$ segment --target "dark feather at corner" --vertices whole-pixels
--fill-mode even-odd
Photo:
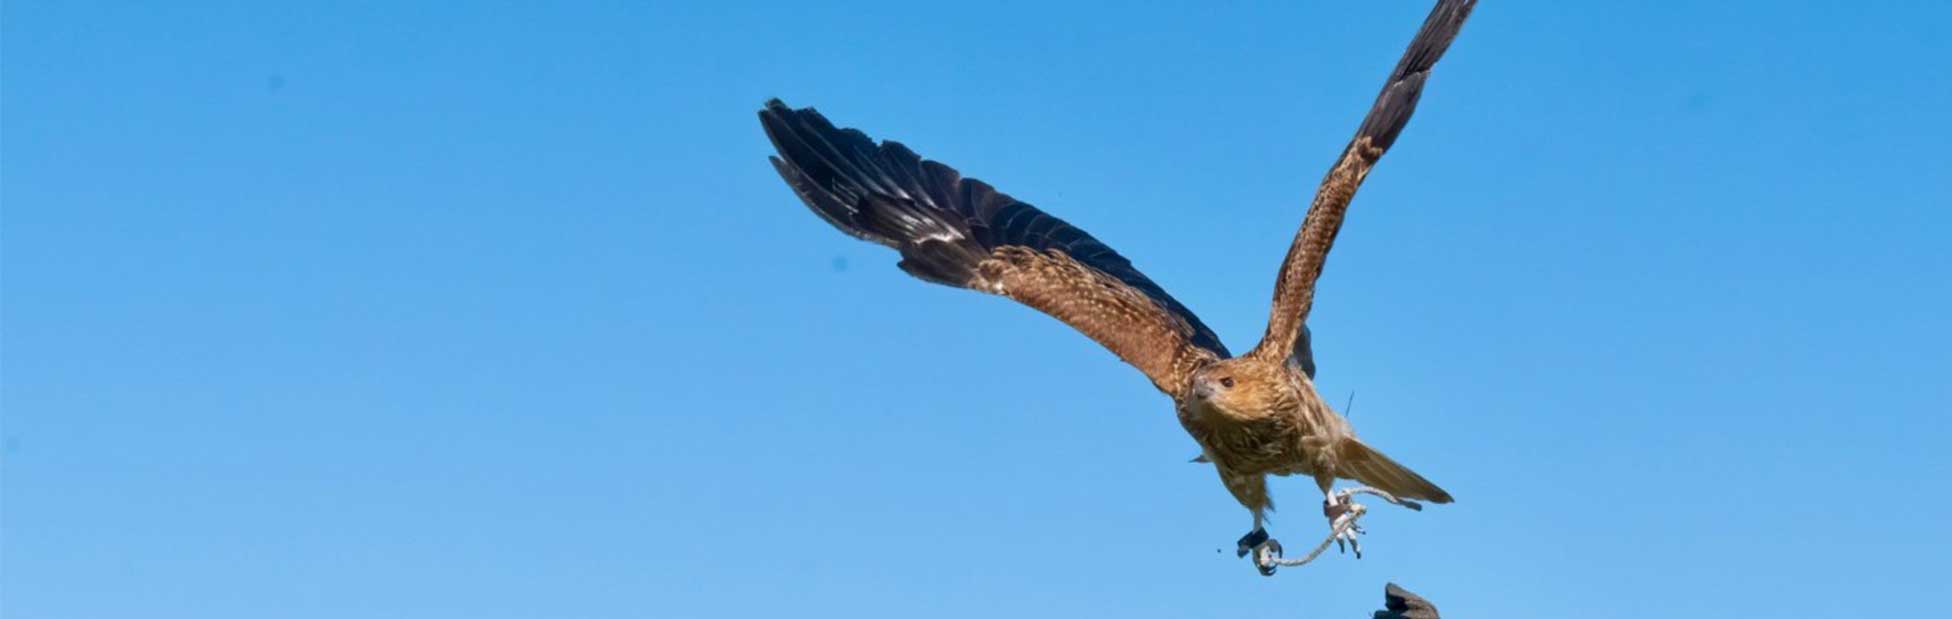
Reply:
[[[1440,619],[1436,607],[1422,597],[1410,592],[1394,583],[1387,583],[1385,589],[1385,610],[1376,611],[1373,615],[1373,619]]]

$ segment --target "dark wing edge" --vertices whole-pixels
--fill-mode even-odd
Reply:
[[[814,213],[848,235],[894,248],[902,255],[897,266],[914,277],[930,282],[1007,296],[1045,312],[1081,331],[1148,375],[1161,390],[1175,395],[1185,374],[1205,360],[1230,356],[1213,331],[1118,253],[1080,229],[940,163],[922,158],[897,141],[876,141],[857,129],[837,127],[812,108],[793,109],[775,98],[758,115],[779,156],[770,158],[780,175]]]
[[[1385,610],[1373,612],[1374,619],[1440,619],[1437,608],[1426,599],[1407,590],[1394,583],[1386,583],[1385,594]]]
[[[1477,0],[1439,0],[1407,48],[1356,133],[1322,181],[1281,268],[1276,285],[1267,331],[1259,344],[1248,355],[1265,359],[1278,359],[1296,350],[1295,346],[1312,305],[1315,285],[1353,196],[1372,167],[1395,141],[1410,119],[1431,70],[1455,38],[1474,7]]]
[[[1317,370],[1312,348],[1312,334],[1307,325],[1302,324],[1288,360],[1289,364],[1303,372],[1311,381],[1316,378]]]

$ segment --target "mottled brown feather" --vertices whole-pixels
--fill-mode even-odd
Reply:
[[[1146,375],[1161,392],[1179,394],[1193,370],[1218,358],[1215,353],[1190,343],[1196,331],[1191,325],[1130,286],[1102,272],[1082,264],[1060,250],[1039,251],[1020,246],[1005,246],[997,248],[977,269],[979,279],[969,287],[1004,295],[1051,315],[1088,336]]]

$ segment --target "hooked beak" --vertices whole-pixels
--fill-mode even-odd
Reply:
[[[1196,380],[1193,386],[1193,394],[1196,398],[1204,400],[1212,397],[1215,393],[1215,389],[1210,381],[1202,380]]]

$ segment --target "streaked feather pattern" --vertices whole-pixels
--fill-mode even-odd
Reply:
[[[1436,5],[1404,53],[1356,133],[1322,181],[1278,274],[1268,326],[1260,343],[1247,355],[1273,360],[1292,354],[1312,304],[1315,286],[1354,194],[1373,166],[1398,137],[1414,111],[1431,70],[1451,44],[1475,5],[1475,0],[1443,0]]]

